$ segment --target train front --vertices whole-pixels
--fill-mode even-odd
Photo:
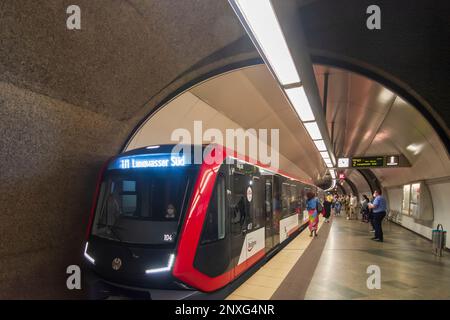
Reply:
[[[153,146],[123,154],[111,160],[103,171],[97,190],[96,202],[93,208],[84,255],[88,268],[88,282],[91,298],[104,298],[108,296],[134,296],[146,298],[154,297],[166,298],[169,293],[181,298],[188,293],[186,286],[173,277],[171,272],[175,259],[177,242],[200,166],[193,164],[192,158],[180,153],[172,153],[173,146]]]

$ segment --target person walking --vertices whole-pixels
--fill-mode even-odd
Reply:
[[[373,218],[373,226],[375,230],[375,235],[372,240],[380,242],[384,242],[382,227],[382,222],[386,214],[387,207],[385,198],[382,195],[381,190],[376,190],[373,195],[374,197],[373,203],[367,206],[373,210],[372,214]]]
[[[313,235],[317,236],[317,232],[319,221],[319,214],[322,210],[320,202],[312,191],[308,191],[306,195],[307,199],[306,208],[308,212],[309,222],[308,227],[310,231],[310,237],[314,236]]]

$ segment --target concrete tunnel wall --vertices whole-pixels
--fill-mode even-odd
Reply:
[[[79,264],[80,247],[87,223],[91,195],[94,191],[96,174],[101,163],[117,151],[117,145],[128,133],[129,129],[124,123],[78,107],[1,81],[0,116],[1,121],[0,159],[1,167],[0,200],[1,206],[0,225],[1,231],[0,254],[0,298],[37,297],[44,298],[60,296],[65,284],[65,268],[71,264]]]
[[[0,158],[0,267],[0,298],[79,298],[84,296],[84,292],[70,291],[66,289],[66,266],[81,263],[82,250],[96,178],[101,165],[110,157],[118,153],[132,131],[142,118],[167,96],[183,85],[212,70],[255,57],[256,53],[249,41],[235,42],[244,34],[227,2],[208,3],[193,1],[176,2],[176,11],[171,1],[156,2],[150,7],[134,7],[125,2],[108,2],[76,1],[84,13],[83,28],[79,33],[65,30],[66,8],[72,2],[50,1],[43,3],[24,1],[11,1],[2,4],[0,23]]]
[[[82,31],[69,31],[65,28],[66,8],[73,2],[52,0],[44,2],[16,0],[1,2],[0,19],[0,189],[0,298],[77,298],[83,293],[68,291],[65,286],[65,272],[68,264],[79,263],[94,185],[99,168],[108,157],[117,153],[135,126],[170,93],[199,76],[233,63],[258,57],[226,1],[99,1],[77,0],[83,14]],[[353,13],[330,28],[328,22],[339,16],[331,1],[315,1],[303,11],[314,21],[307,31],[308,42],[313,52],[367,63],[410,86],[427,101],[448,126],[448,89],[429,87],[430,83],[442,84],[448,73],[443,67],[448,58],[441,46],[450,44],[439,40],[447,35],[436,31],[436,26],[428,26],[418,40],[414,31],[398,32],[394,38],[388,30],[377,35],[376,41],[363,37],[358,42],[341,44],[336,39],[348,39],[349,30],[355,30]],[[399,29],[429,21],[412,14],[395,24]],[[377,54],[376,43],[396,41],[398,35],[403,40],[385,48],[384,55]],[[347,0],[344,7],[364,11],[365,1]],[[439,63],[421,64],[423,56],[432,58],[437,51]],[[420,12],[426,12],[399,0],[395,5]],[[449,11],[437,10],[437,21]],[[419,70],[410,67],[410,63],[419,65]],[[416,54],[414,48],[427,48]],[[428,36],[435,40],[429,45]]]

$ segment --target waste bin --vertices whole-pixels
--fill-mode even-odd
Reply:
[[[446,242],[446,235],[447,231],[444,230],[442,225],[438,224],[437,228],[432,231],[432,238],[433,252],[435,255],[442,256],[442,254],[445,248]]]

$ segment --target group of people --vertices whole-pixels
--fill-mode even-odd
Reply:
[[[335,216],[340,216],[343,209],[346,215],[347,220],[355,219],[358,220],[357,208],[360,207],[360,213],[362,217],[362,222],[370,223],[373,230],[370,231],[374,233],[373,241],[384,242],[382,227],[382,222],[386,214],[387,207],[385,198],[382,196],[382,192],[380,190],[376,190],[373,194],[373,198],[371,199],[366,195],[362,195],[362,199],[359,205],[357,197],[353,194],[347,195],[335,195],[327,194],[322,201],[312,192],[308,192],[306,196],[307,197],[306,208],[308,212],[310,236],[317,236],[317,232],[319,220],[319,215],[322,214],[327,224],[330,220],[331,213],[333,210]]]

